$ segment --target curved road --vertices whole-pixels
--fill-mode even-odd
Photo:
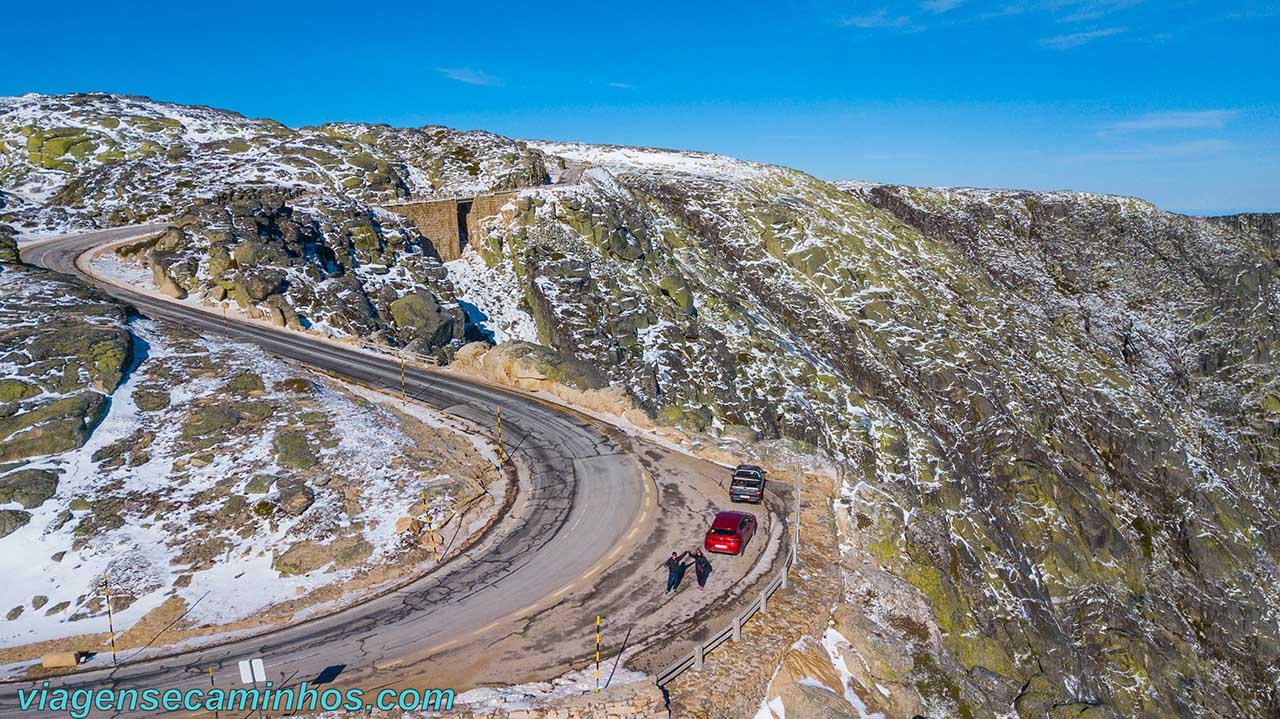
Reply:
[[[408,368],[406,386],[415,400],[484,426],[493,426],[495,407],[502,405],[504,443],[513,461],[526,472],[512,515],[496,524],[490,535],[440,569],[398,590],[341,611],[255,637],[175,655],[80,672],[54,680],[54,686],[107,688],[207,688],[209,666],[214,667],[218,687],[239,687],[237,660],[262,656],[272,678],[311,679],[327,667],[345,665],[340,684],[378,687],[411,675],[413,662],[553,603],[575,579],[591,576],[616,558],[642,509],[652,498],[637,461],[601,430],[576,416],[524,396],[442,374]],[[229,323],[210,313],[94,281],[76,267],[76,257],[97,246],[150,234],[162,226],[136,226],[70,236],[22,248],[24,261],[87,279],[149,317],[177,322],[200,332],[255,343],[271,353],[374,386],[400,390],[400,368],[396,360],[340,347],[296,333],[248,323]],[[35,682],[0,683],[0,717],[31,716],[17,708],[17,689],[36,686]]]

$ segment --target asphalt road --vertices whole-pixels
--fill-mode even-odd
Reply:
[[[381,686],[396,680],[395,672],[416,660],[550,605],[567,586],[613,562],[649,495],[638,462],[600,428],[572,414],[521,395],[435,372],[409,368],[406,374],[407,390],[414,400],[488,427],[494,424],[496,406],[502,406],[504,446],[525,477],[513,513],[472,548],[440,569],[394,592],[326,616],[228,644],[100,669],[89,669],[53,680],[53,686],[111,688],[208,688],[211,665],[218,687],[239,686],[237,660],[261,656],[272,677],[311,679],[328,667],[343,666],[341,685]],[[200,310],[103,284],[106,292],[135,306],[144,316],[177,322],[199,332],[253,343],[272,353],[375,387],[400,390],[400,367],[397,361],[257,324],[230,322]],[[95,246],[139,236],[160,228],[141,226],[76,235],[23,248],[23,260],[64,273],[80,275],[75,258]],[[36,686],[35,682],[0,683],[0,717],[31,716],[17,708],[17,689]]]

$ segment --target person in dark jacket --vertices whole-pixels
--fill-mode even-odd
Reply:
[[[709,560],[703,553],[701,549],[697,549],[693,555],[695,572],[696,577],[699,590],[703,590],[706,582],[712,570],[712,566]]]
[[[669,593],[677,589],[683,577],[684,572],[688,565],[682,563],[682,560],[690,554],[687,551],[682,554],[672,553],[670,558],[664,562],[664,566],[668,569],[668,578],[667,582],[666,593]]]

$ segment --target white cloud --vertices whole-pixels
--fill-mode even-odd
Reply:
[[[1088,44],[1096,40],[1125,32],[1125,28],[1118,28],[1112,27],[1091,31],[1067,34],[1042,39],[1040,44],[1046,48],[1056,50],[1067,50]]]
[[[927,0],[920,5],[925,11],[935,14],[940,14],[948,12],[957,8],[964,4],[968,0]]]
[[[485,72],[465,67],[460,68],[437,68],[437,72],[450,79],[470,85],[498,87],[505,85],[500,79]]]
[[[1124,132],[1167,129],[1220,129],[1240,115],[1238,110],[1217,109],[1219,110],[1187,111],[1176,111],[1149,113],[1130,120],[1109,123],[1103,126],[1103,132]]]
[[[606,84],[610,87],[620,89],[633,89],[634,86],[631,84],[623,82],[609,82]]]
[[[886,9],[881,9],[873,13],[859,16],[849,17],[839,20],[837,24],[846,27],[854,27],[862,29],[891,28],[901,28],[910,25],[911,21],[910,17],[904,15],[890,14]]]
[[[1056,9],[1071,11],[1066,15],[1060,18],[1060,22],[1080,22],[1098,19],[1140,4],[1143,0],[1067,0],[1054,3]]]
[[[1217,154],[1227,151],[1233,146],[1228,141],[1220,139],[1207,139],[1184,142],[1161,144],[1145,144],[1129,149],[1088,153],[1075,156],[1072,160],[1088,162],[1141,161],[1154,161],[1180,159]]]

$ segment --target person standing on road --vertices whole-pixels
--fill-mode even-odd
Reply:
[[[667,594],[677,589],[680,583],[687,565],[683,564],[682,561],[690,553],[686,551],[682,554],[672,553],[670,558],[664,562],[664,566],[668,569],[668,577],[666,589]]]
[[[697,549],[693,555],[695,572],[696,577],[699,590],[703,590],[706,582],[712,570],[712,566],[709,560],[703,553],[701,549]]]

